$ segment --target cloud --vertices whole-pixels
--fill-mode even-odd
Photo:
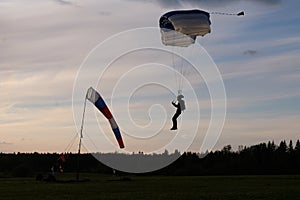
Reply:
[[[108,16],[112,15],[112,12],[108,11],[100,11],[97,13],[101,16]]]
[[[281,0],[253,0],[253,2],[260,3],[266,5],[276,5],[281,3],[283,1]]]
[[[195,6],[214,7],[221,7],[229,5],[236,4],[240,2],[246,2],[246,0],[225,0],[227,1],[221,0],[157,0],[156,2],[161,5],[161,6],[166,8],[171,7],[180,7],[186,5]],[[261,4],[262,5],[267,5],[267,6],[280,4],[283,1],[281,0],[253,0],[252,2]]]
[[[252,56],[258,53],[257,52],[256,50],[247,50],[243,52],[244,55],[248,55]]]
[[[2,141],[1,143],[0,141],[0,145],[12,145],[14,143],[6,142],[7,141]]]
[[[64,0],[53,0],[56,2],[63,5],[74,5],[73,2]]]

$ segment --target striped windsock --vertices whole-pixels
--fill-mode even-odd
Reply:
[[[87,92],[87,94],[86,98],[96,106],[107,119],[108,119],[112,129],[118,142],[120,148],[124,148],[124,145],[119,128],[109,109],[103,99],[98,92],[91,87],[90,87]]]

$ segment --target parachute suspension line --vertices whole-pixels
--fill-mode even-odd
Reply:
[[[183,64],[184,64],[184,60],[181,56],[180,58],[181,62],[180,63],[180,81],[178,91],[179,94],[180,92],[179,91],[183,92],[182,91],[183,79],[184,76],[185,78],[185,72]]]
[[[183,82],[183,77],[185,77],[185,71],[186,73],[184,66],[183,67],[184,61],[184,57],[183,59],[181,54],[180,56],[179,69],[178,68],[179,78],[178,91],[178,95],[182,94]],[[188,36],[185,35],[183,34],[181,35],[182,39],[183,39]]]
[[[176,67],[175,54],[175,48],[177,48],[173,46],[172,48],[171,46],[172,61],[172,67],[174,71],[173,70],[174,74],[174,78],[176,83],[176,87],[178,90],[179,86],[179,78],[181,77],[178,77],[178,71]],[[173,35],[173,39],[174,41],[176,36],[174,35]]]
[[[78,147],[78,153],[77,162],[77,166],[76,179],[78,182],[79,178],[79,159],[81,150],[82,142],[83,134],[84,120],[86,108],[87,96],[87,92],[85,97],[84,104],[82,119],[81,122],[80,135]]]
[[[230,13],[216,12],[212,12],[209,14],[222,15],[229,15],[234,16],[232,15],[239,16],[243,16],[245,13],[242,11],[238,13]]]
[[[182,83],[184,74],[183,73],[183,63],[182,58],[180,58],[181,60],[179,68],[180,72],[179,77],[179,82],[178,91],[181,90],[182,90]]]
[[[173,70],[174,78],[176,83],[176,87],[178,87],[178,80],[176,72],[175,58],[174,51],[174,49],[176,48],[172,47],[171,55],[172,53],[171,57],[172,55],[172,67],[174,71]]]

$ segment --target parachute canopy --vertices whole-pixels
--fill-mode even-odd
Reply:
[[[159,21],[160,28],[162,37],[162,43],[165,45],[186,47],[196,42],[195,41],[197,36],[203,36],[211,32],[210,23],[211,25],[210,17],[210,13],[200,10],[177,10],[175,11],[171,11],[162,15]]]
[[[119,128],[109,109],[103,99],[98,92],[91,87],[90,87],[87,92],[86,97],[89,101],[95,105],[108,120],[114,133],[117,140],[120,148],[124,148],[124,145]]]

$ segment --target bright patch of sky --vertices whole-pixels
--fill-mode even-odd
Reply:
[[[83,0],[35,0],[13,1],[1,0],[0,5],[0,62],[0,152],[36,151],[63,152],[76,135],[78,131],[73,118],[73,110],[82,110],[83,100],[80,96],[75,96],[73,109],[72,104],[73,87],[80,66],[90,51],[101,42],[116,34],[130,29],[148,27],[157,27],[159,17],[165,12],[176,9],[202,9],[212,11],[236,13],[244,9],[245,17],[211,15],[212,32],[197,40],[205,49],[216,64],[223,78],[227,97],[227,114],[224,128],[214,149],[219,149],[228,144],[235,146],[254,144],[271,140],[277,142],[281,140],[300,139],[299,109],[300,91],[300,63],[299,59],[300,51],[299,1],[261,0],[250,1],[242,0],[192,0],[188,1],[168,0],[137,1],[133,0]],[[143,127],[136,134],[144,130],[144,136],[159,128],[163,122],[164,137],[153,137],[146,144],[133,140],[127,140],[128,151],[149,151],[162,148],[175,137],[168,130],[171,125],[171,119],[174,109],[170,103],[175,96],[167,89],[153,84],[135,92],[131,100],[130,108],[133,121]],[[203,83],[203,79],[191,79],[194,88],[201,101],[191,101],[191,95],[187,92],[187,110],[180,122],[185,132],[182,136],[182,140],[188,139],[195,119],[195,115],[187,113],[199,104],[201,109],[200,118],[202,119],[197,136],[189,149],[195,151],[199,151],[204,137],[203,133],[208,129],[211,107],[208,89]],[[90,151],[106,151],[109,145],[99,142],[103,139],[98,135],[99,127],[107,133],[105,137],[109,137],[113,145],[115,141],[107,121],[88,104],[85,134],[87,135],[86,146],[96,146]],[[116,66],[124,66],[126,70],[149,63],[168,63],[171,56],[148,51],[145,57],[134,52],[112,64]],[[123,111],[127,112],[126,90],[121,89],[131,85],[120,86],[120,96],[115,100],[120,103],[112,110],[120,109],[120,114],[116,111],[116,118],[123,130],[130,132],[134,127],[125,123],[127,119],[121,115]],[[108,49],[98,58],[105,60],[119,46],[120,48],[143,41],[143,37],[126,41],[121,44],[113,44],[114,48]],[[168,71],[162,70],[155,78],[165,79],[176,87],[176,82],[172,73],[168,76],[163,76]],[[110,83],[122,77],[122,73],[112,70],[111,75],[104,78]],[[98,87],[103,95],[109,95],[111,88],[110,84],[98,86],[94,84],[93,87]],[[140,82],[142,72],[137,70],[128,77]],[[93,74],[86,73],[81,77],[88,82]],[[76,151],[77,144],[67,150]],[[152,74],[151,69],[146,69],[147,73]],[[83,95],[87,88],[82,86]],[[111,97],[105,96],[110,103]],[[161,120],[154,123],[156,118]]]

